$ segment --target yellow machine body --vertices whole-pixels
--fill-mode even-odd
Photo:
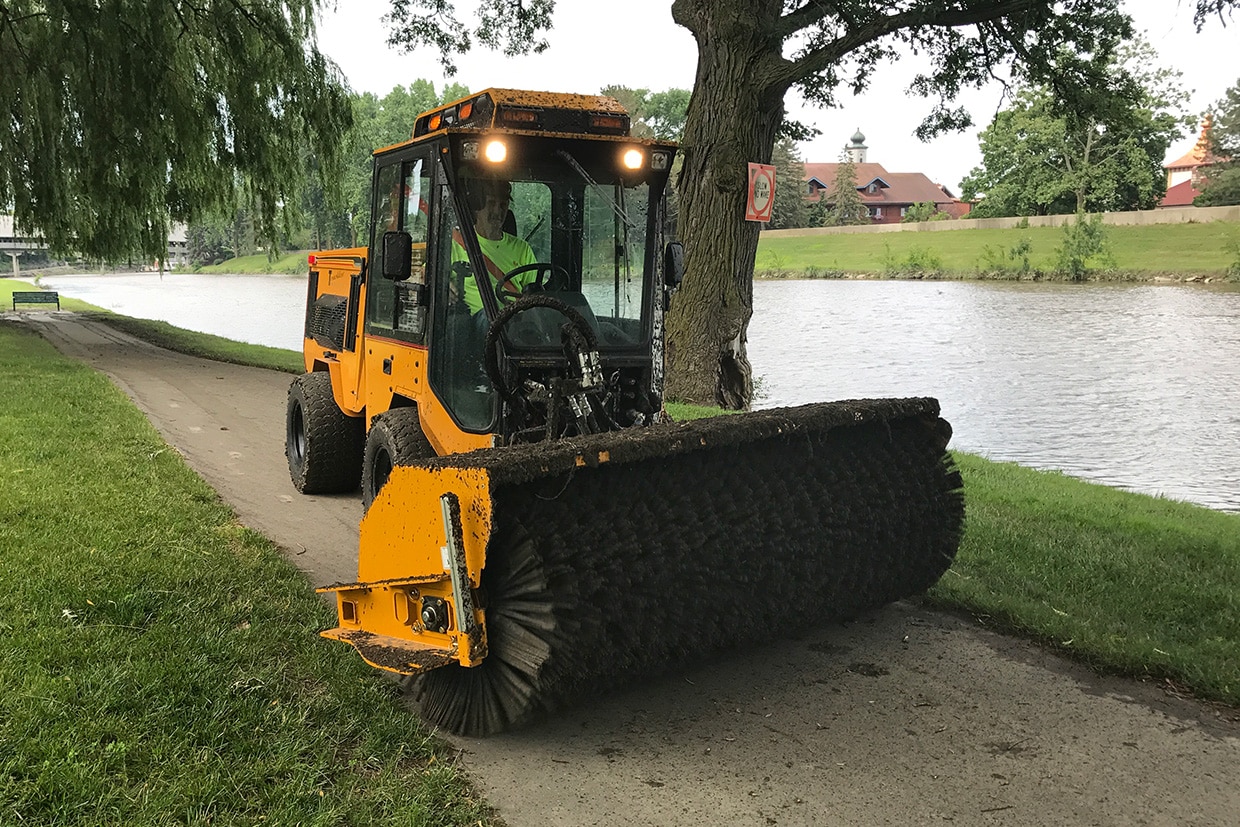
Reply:
[[[323,636],[351,644],[373,666],[405,676],[426,720],[457,733],[497,732],[587,692],[660,671],[672,664],[826,619],[846,617],[925,590],[948,568],[958,547],[964,512],[960,478],[946,450],[951,432],[934,399],[852,400],[670,424],[663,413],[663,314],[679,280],[684,250],[669,240],[665,195],[676,146],[629,136],[629,115],[611,98],[489,89],[418,115],[410,140],[375,152],[369,245],[310,256],[304,347],[306,373],[289,388],[286,450],[293,484],[305,494],[362,490],[358,581],[333,585],[340,620]],[[498,239],[488,214],[507,194],[510,210]],[[497,241],[516,264],[496,265]]]
[[[491,529],[491,505],[489,479],[485,469],[432,468],[396,467],[362,520],[359,556],[359,582],[319,590],[337,594],[340,627],[321,633],[326,637],[351,643],[371,665],[403,675],[453,662],[472,667],[486,656],[485,615],[474,596],[479,586]],[[440,630],[425,622],[424,611],[430,605],[446,606]]]

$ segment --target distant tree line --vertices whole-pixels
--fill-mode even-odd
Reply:
[[[1212,114],[1212,121],[1209,136],[1211,154],[1222,161],[1203,169],[1203,193],[1193,202],[1198,206],[1226,206],[1240,204],[1240,80],[1216,103]]]
[[[1017,216],[1153,208],[1166,192],[1162,161],[1171,142],[1181,136],[1193,121],[1181,111],[1180,72],[1154,68],[1156,54],[1139,39],[1108,59],[1113,88],[1098,90],[1088,105],[1071,110],[1050,85],[1023,87],[981,134],[982,163],[962,181],[963,198],[977,201],[972,217]],[[344,171],[338,191],[325,190],[316,152],[303,148],[303,194],[278,240],[284,249],[324,249],[365,245],[370,211],[371,155],[374,149],[407,140],[418,113],[469,94],[468,87],[451,83],[438,93],[431,81],[418,80],[380,97],[372,93],[351,94],[352,125],[347,129],[337,154]],[[807,201],[804,164],[794,139],[786,135],[775,144],[776,189],[770,229],[867,224],[871,221],[857,188],[855,164],[842,152],[830,192],[832,200]],[[189,224],[187,242],[190,261],[207,264],[265,249],[257,210],[240,194],[231,209],[220,210]],[[1201,206],[1240,204],[1240,86],[1239,82],[1214,106],[1211,152],[1223,161],[1203,170]],[[678,141],[683,135],[690,94],[687,89],[652,90],[613,85],[599,91],[620,101],[631,114],[634,136]],[[902,220],[916,222],[950,218],[930,202],[911,205]],[[669,208],[674,221],[677,205],[674,176]]]

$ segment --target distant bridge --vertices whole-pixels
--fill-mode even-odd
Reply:
[[[12,269],[15,276],[20,273],[19,258],[23,253],[46,252],[48,248],[40,235],[27,235],[18,233],[13,215],[0,215],[0,253],[9,256],[12,260]],[[188,263],[188,256],[185,224],[178,224],[173,226],[168,239],[168,253],[166,261],[169,265],[180,266]]]

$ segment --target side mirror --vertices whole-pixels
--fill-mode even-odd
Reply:
[[[666,244],[664,255],[664,285],[669,290],[678,288],[683,280],[684,268],[684,251],[683,244],[677,240]]]
[[[408,232],[400,231],[388,231],[383,234],[382,243],[382,267],[381,271],[384,278],[396,281],[403,281],[410,278],[412,271],[412,237]]]

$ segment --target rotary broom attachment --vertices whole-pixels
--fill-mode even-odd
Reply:
[[[578,699],[732,647],[788,635],[808,626],[850,616],[926,590],[947,570],[959,545],[964,509],[961,480],[945,449],[951,432],[934,399],[848,401],[761,412],[448,457],[395,470],[362,524],[361,583],[339,587],[342,627],[323,634],[349,641],[373,664],[411,675],[407,686],[426,721],[458,734],[483,736]],[[461,585],[451,589],[453,558]]]

